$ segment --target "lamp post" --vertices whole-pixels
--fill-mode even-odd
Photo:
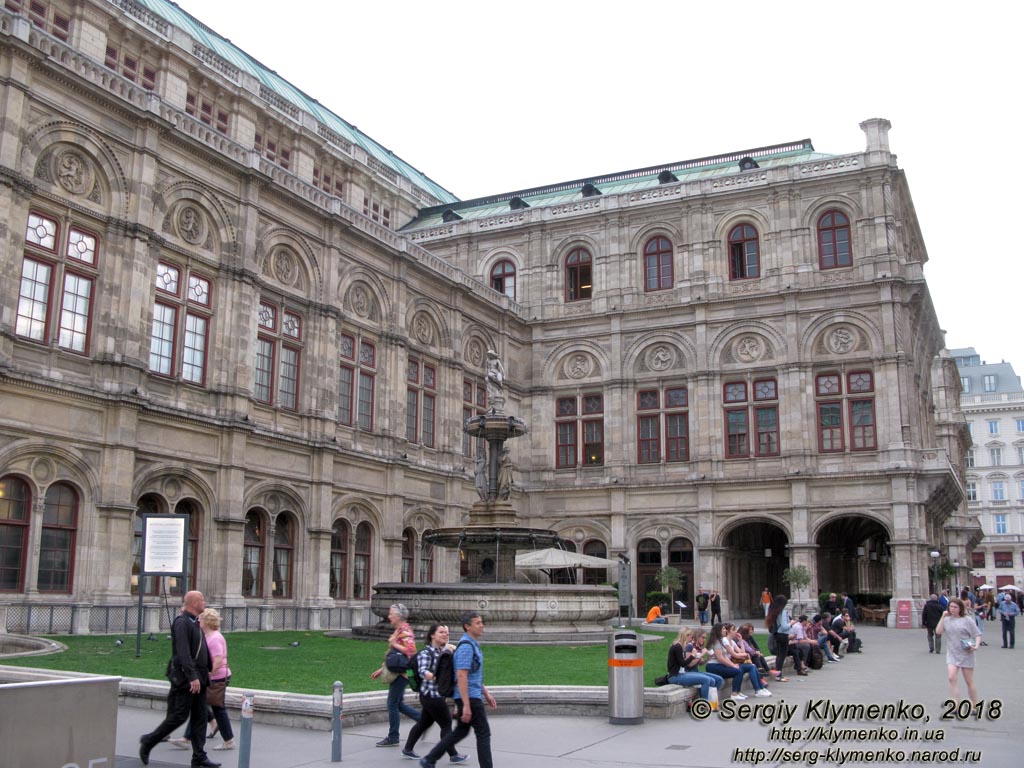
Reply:
[[[960,561],[954,561],[953,564],[955,571],[955,596],[959,597],[961,590],[961,585],[959,581],[959,577]]]
[[[937,595],[941,591],[939,587],[938,578],[938,559],[941,553],[937,550],[932,550],[929,554],[932,559],[933,578],[934,590]]]

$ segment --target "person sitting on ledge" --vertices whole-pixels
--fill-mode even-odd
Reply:
[[[662,605],[654,605],[649,611],[646,617],[646,624],[667,624],[667,619],[662,614]]]

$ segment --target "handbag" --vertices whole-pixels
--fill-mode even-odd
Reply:
[[[225,707],[225,696],[228,679],[211,681],[207,689],[206,698],[206,703],[211,706],[220,707]]]
[[[167,668],[165,674],[172,688],[178,688],[187,686],[189,681],[185,679],[184,675],[178,667],[173,657],[168,662]]]
[[[658,677],[654,680],[654,684],[659,687],[664,686],[669,684],[669,675],[666,674]]]
[[[395,673],[388,669],[385,663],[381,664],[380,673],[377,678],[381,682],[385,685],[388,685],[400,676],[399,673]]]
[[[385,660],[385,666],[390,671],[399,674],[404,674],[408,671],[410,664],[410,659],[406,654],[396,649],[388,650]]]

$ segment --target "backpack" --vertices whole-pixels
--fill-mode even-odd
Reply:
[[[768,634],[768,649],[770,654],[774,655],[778,655],[779,650],[774,631]]]
[[[810,646],[810,653],[808,662],[808,666],[813,670],[818,670],[822,668],[824,661],[824,654],[822,649],[818,645]]]
[[[408,680],[408,684],[410,689],[415,692],[420,691],[423,681],[419,669],[419,663],[420,655],[426,652],[426,647],[418,652],[410,661]]]
[[[438,658],[434,672],[438,695],[445,698],[449,698],[453,696],[457,688],[454,664],[454,652],[450,653],[442,653]],[[472,672],[479,670],[481,662],[474,649],[474,658],[471,667]],[[461,639],[455,651],[464,644],[471,645],[470,641]]]

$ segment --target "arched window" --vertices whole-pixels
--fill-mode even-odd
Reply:
[[[845,214],[835,210],[825,213],[818,221],[819,265],[821,269],[828,269],[851,266],[852,262],[849,220]]]
[[[415,531],[411,529],[406,529],[403,534],[402,553],[401,582],[405,583],[409,583],[413,582],[415,545],[416,535]]]
[[[55,483],[47,489],[43,516],[38,569],[38,589],[42,592],[71,593],[72,581],[79,501],[74,489],[63,483]]]
[[[200,507],[195,501],[187,499],[178,502],[175,508],[175,514],[189,514],[189,527],[187,549],[187,565],[188,571],[187,590],[197,589],[197,580],[198,544],[200,525]],[[184,595],[186,588],[185,580],[173,578],[170,582],[169,592],[174,595]]]
[[[22,591],[24,583],[24,571],[31,502],[31,492],[29,486],[19,478],[9,476],[0,480],[0,591]]]
[[[131,585],[131,594],[138,595],[139,586],[143,537],[143,515],[162,514],[165,510],[163,500],[155,494],[146,494],[139,499],[133,527],[133,555]],[[143,595],[156,595],[159,591],[159,578],[151,576],[146,576],[143,583]]]
[[[586,568],[583,572],[583,584],[599,585],[608,582],[607,568]],[[607,558],[607,547],[603,541],[594,539],[584,543],[583,548],[583,554],[594,557]]]
[[[355,545],[353,598],[358,599],[369,599],[369,584],[371,569],[372,530],[370,524],[364,521],[357,526]]]
[[[517,295],[516,278],[516,270],[514,264],[510,261],[506,259],[498,262],[492,267],[490,276],[492,288],[512,299],[515,300]]]
[[[422,541],[421,545],[420,564],[420,574],[419,583],[429,583],[433,582],[433,545]]]
[[[570,252],[565,263],[565,301],[574,301],[592,298],[592,259],[590,253],[581,247]]]
[[[729,247],[729,258],[730,280],[753,278],[759,277],[759,242],[757,229],[748,224],[741,224],[736,226],[730,231],[728,239]]]
[[[549,571],[550,575],[550,582],[553,584],[576,584],[576,568],[554,568]],[[576,544],[569,540],[562,540],[561,544],[561,548],[567,552],[576,553]]]
[[[673,284],[672,246],[667,238],[658,236],[648,240],[644,248],[644,281],[645,291],[653,291],[671,288]]]
[[[332,529],[330,569],[330,596],[335,599],[345,599],[347,595],[347,576],[350,527],[346,520],[340,519],[334,522]]]
[[[262,514],[256,510],[251,510],[246,516],[244,535],[242,585],[242,596],[247,597],[259,597],[263,595],[263,559],[265,543],[265,528]]]
[[[272,596],[280,598],[291,598],[293,594],[293,576],[294,522],[289,515],[280,515],[275,522],[274,540]]]

